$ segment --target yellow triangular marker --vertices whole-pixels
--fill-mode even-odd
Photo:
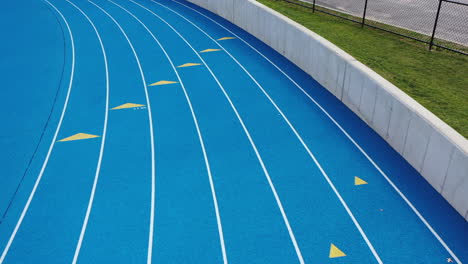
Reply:
[[[187,67],[200,65],[202,64],[196,63],[186,63],[184,64],[176,67],[179,67],[177,68]]]
[[[218,41],[225,40],[235,39],[235,37],[224,37],[217,40],[220,40]]]
[[[130,108],[141,107],[146,105],[138,104],[130,103],[126,103],[124,104],[123,104],[119,106],[112,108],[111,110],[123,109]]]
[[[368,184],[367,182],[358,177],[355,177],[355,181],[354,181],[355,183],[353,184],[357,185],[361,185]]]
[[[206,49],[202,51],[199,52],[202,53],[211,52],[220,51],[220,49]]]
[[[329,258],[334,258],[343,257],[347,255],[333,244],[331,244],[329,256]]]
[[[172,81],[168,81],[162,80],[157,82],[156,82],[149,85],[150,86],[164,85],[169,84],[173,84],[178,82]]]
[[[100,137],[96,135],[94,135],[83,133],[79,133],[72,136],[59,140],[59,142],[70,141],[76,140],[80,140],[93,138]]]

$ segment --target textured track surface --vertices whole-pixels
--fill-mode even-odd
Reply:
[[[468,261],[468,225],[420,175],[355,115],[316,82],[280,55],[241,29],[208,12],[182,0],[91,1],[77,0],[24,0],[3,2],[0,17],[2,35],[0,65],[2,80],[0,114],[2,126],[0,133],[1,154],[0,195],[0,263],[329,263],[460,263]]]

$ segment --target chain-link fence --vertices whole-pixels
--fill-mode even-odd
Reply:
[[[450,50],[461,54],[468,55],[468,0],[349,0],[345,1],[341,0],[282,0],[293,4],[302,6],[310,9],[314,12],[319,12],[324,13],[338,17],[366,26],[382,30],[428,44],[429,49],[436,47]]]

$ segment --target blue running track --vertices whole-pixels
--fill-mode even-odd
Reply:
[[[226,20],[183,0],[20,0],[2,2],[0,13],[0,71],[2,83],[0,90],[0,147],[0,263],[252,263],[365,263],[425,264],[468,262],[468,224],[430,185],[379,136],[313,79],[266,45]]]

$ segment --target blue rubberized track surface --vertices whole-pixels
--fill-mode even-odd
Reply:
[[[3,1],[0,12],[1,40],[0,70],[2,77],[0,113],[2,128],[0,132],[1,157],[0,192],[0,263],[399,263],[462,263],[468,261],[468,224],[424,179],[369,127],[312,78],[260,41],[222,18],[183,0],[131,0],[121,1],[95,0]]]

